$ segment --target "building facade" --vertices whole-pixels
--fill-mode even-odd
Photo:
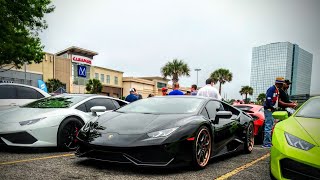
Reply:
[[[305,50],[304,50],[297,45],[289,42],[277,42],[253,48],[251,70],[251,74],[250,85],[253,89],[253,100],[257,100],[256,99],[260,93],[266,93],[266,91],[270,86],[274,84],[276,77],[280,76],[290,80],[292,84],[288,92],[290,95],[305,94],[310,94],[311,76],[313,55]]]

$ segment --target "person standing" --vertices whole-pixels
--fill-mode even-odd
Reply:
[[[197,85],[193,84],[191,87],[191,95],[196,96],[198,92],[197,89]]]
[[[184,95],[184,93],[178,89],[180,88],[180,87],[178,82],[174,83],[174,85],[173,91],[172,91],[167,95]]]
[[[135,89],[133,88],[131,88],[129,92],[131,93],[125,98],[125,101],[130,102],[130,103],[135,101],[139,99],[138,98],[136,95]]]
[[[213,99],[221,100],[222,98],[219,93],[217,89],[214,86],[214,81],[210,78],[206,80],[206,86],[205,86],[201,88],[200,88],[197,94],[197,96],[201,96],[215,98]]]
[[[271,133],[274,123],[274,119],[272,115],[273,112],[278,108],[279,98],[279,89],[282,88],[284,82],[284,78],[282,77],[277,77],[274,85],[269,88],[268,89],[266,93],[266,99],[263,106],[264,106],[264,112],[265,118],[264,125],[265,123],[264,132],[264,138],[262,147],[269,148],[271,147]]]
[[[289,96],[287,92],[288,89],[291,84],[290,80],[285,80],[282,88],[279,89],[279,107],[284,111],[288,111],[289,114],[292,114],[294,111],[294,109],[298,104],[295,102],[290,101]]]

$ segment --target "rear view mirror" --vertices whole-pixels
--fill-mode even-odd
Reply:
[[[272,115],[274,119],[277,119],[281,121],[287,119],[288,118],[288,114],[287,111],[275,111],[277,112],[273,112]]]
[[[218,111],[216,114],[215,120],[213,122],[214,124],[218,124],[219,123],[219,119],[230,119],[232,116],[233,115],[231,111]]]
[[[94,116],[97,116],[97,112],[105,112],[106,111],[106,107],[102,106],[95,106],[89,109],[91,110],[91,111]]]

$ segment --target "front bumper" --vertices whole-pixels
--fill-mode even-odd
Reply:
[[[22,126],[21,127],[19,123],[7,123],[9,124],[4,124],[0,129],[0,143],[4,144],[8,146],[32,147],[53,147],[57,146],[57,136],[58,126],[50,127],[39,127],[31,125],[29,126]]]
[[[154,145],[150,146],[123,147],[115,147],[107,146],[95,145],[80,141],[79,143],[79,147],[76,152],[76,157],[85,157],[98,160],[111,162],[122,163],[130,163],[139,166],[157,166],[162,167],[172,165],[172,164],[184,161],[191,161],[192,149],[190,145],[188,149],[188,142],[177,144]]]
[[[302,150],[288,145],[286,139],[284,135],[284,131],[277,129],[274,133],[272,138],[271,157],[270,164],[271,172],[274,177],[278,179],[320,179],[320,147],[316,146],[311,149],[307,151]]]

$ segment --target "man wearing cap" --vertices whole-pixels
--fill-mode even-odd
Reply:
[[[167,94],[168,89],[166,87],[162,87],[162,95],[164,96],[168,95]]]
[[[298,103],[290,101],[289,96],[287,92],[287,91],[289,87],[292,83],[291,84],[290,80],[285,80],[282,88],[279,89],[279,108],[280,106],[281,110],[286,111],[288,107],[290,111],[293,112],[294,112],[294,109],[291,108],[294,108],[298,105],[296,104]]]
[[[282,88],[284,82],[284,78],[282,77],[277,77],[274,85],[269,88],[268,89],[266,93],[266,100],[264,103],[265,126],[264,131],[264,136],[263,147],[270,148],[271,146],[271,133],[274,122],[274,117],[273,119],[272,113],[278,108],[279,96],[279,89]]]
[[[139,99],[138,98],[135,94],[135,89],[133,88],[131,88],[129,92],[131,93],[125,98],[125,101],[130,102],[130,103],[135,101]]]

